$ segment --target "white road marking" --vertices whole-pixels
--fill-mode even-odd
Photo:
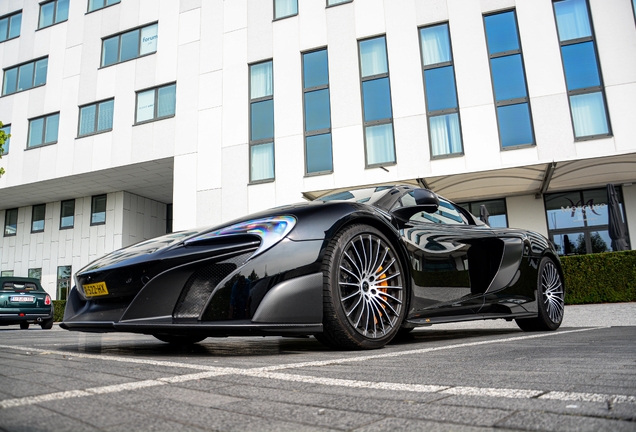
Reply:
[[[473,342],[437,347],[319,361],[295,363],[248,369],[218,367],[178,362],[172,362],[72,352],[53,351],[30,347],[19,347],[0,344],[0,349],[8,349],[29,352],[36,352],[42,355],[54,355],[116,362],[142,364],[165,367],[202,370],[202,372],[92,388],[52,393],[43,395],[1,400],[0,409],[36,404],[50,401],[135,390],[151,387],[184,382],[226,375],[235,375],[330,386],[414,392],[419,393],[437,393],[447,395],[456,395],[498,397],[521,399],[537,398],[564,401],[607,402],[636,404],[636,397],[632,396],[532,390],[524,389],[508,389],[429,385],[377,382],[328,378],[272,372],[282,370],[315,367],[412,355],[483,345],[518,341],[598,329],[602,326],[581,329],[514,337],[487,341]]]

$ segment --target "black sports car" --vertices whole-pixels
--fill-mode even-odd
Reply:
[[[330,195],[315,201],[274,208],[214,228],[173,233],[112,252],[81,269],[75,276],[76,286],[71,290],[61,327],[70,330],[101,332],[119,331],[150,334],[163,341],[180,344],[197,342],[211,336],[250,335],[313,335],[324,344],[341,349],[380,348],[401,332],[407,332],[415,327],[448,322],[484,319],[514,319],[523,330],[555,330],[561,325],[564,309],[564,283],[557,252],[549,241],[537,233],[522,230],[490,228],[462,208],[428,190],[400,185],[356,189]]]

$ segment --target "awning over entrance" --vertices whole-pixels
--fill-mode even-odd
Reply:
[[[538,197],[545,193],[573,189],[603,187],[609,183],[619,184],[636,182],[636,152],[622,155],[565,161],[558,161],[525,166],[504,168],[496,170],[473,172],[403,180],[384,184],[404,183],[426,187],[447,198],[457,202],[470,201],[519,195],[534,195]],[[307,199],[312,200],[333,193],[349,189],[345,188],[304,192],[303,196]],[[370,186],[381,186],[381,184]]]

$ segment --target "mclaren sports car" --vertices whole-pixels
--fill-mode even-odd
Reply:
[[[397,335],[421,326],[460,321],[492,319],[514,320],[525,331],[557,330],[564,315],[564,280],[556,249],[544,236],[527,230],[491,228],[461,207],[428,190],[403,184],[341,191],[310,202],[280,207],[241,218],[217,227],[173,233],[117,250],[95,261],[76,273],[61,326],[67,330],[93,332],[129,332],[152,335],[164,342],[179,344],[195,343],[209,337],[262,335],[311,336],[336,349],[373,349],[382,347]]]

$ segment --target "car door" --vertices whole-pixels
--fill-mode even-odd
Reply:
[[[411,217],[399,230],[408,251],[412,278],[412,295],[408,319],[426,323],[443,322],[445,317],[469,316],[478,312],[484,303],[484,295],[496,275],[503,253],[503,243],[496,238],[493,232],[488,226],[476,223],[473,218],[445,199],[439,198],[440,204],[438,210],[433,213],[420,212]],[[401,197],[398,206],[406,206],[415,205],[411,192]]]

